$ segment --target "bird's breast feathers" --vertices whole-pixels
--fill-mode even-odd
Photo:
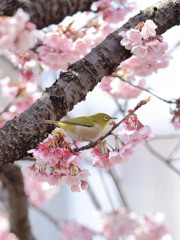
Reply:
[[[74,141],[93,141],[97,139],[101,134],[102,130],[100,126],[98,124],[94,124],[94,126],[90,127],[78,125],[71,126],[73,127],[73,131],[71,130],[72,131],[65,130],[70,138]]]

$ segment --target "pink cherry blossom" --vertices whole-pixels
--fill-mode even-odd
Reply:
[[[80,169],[78,165],[82,162],[82,157],[80,153],[74,153],[71,147],[72,144],[67,143],[64,139],[64,135],[59,129],[55,129],[50,137],[45,141],[40,143],[37,149],[32,149],[27,153],[33,153],[33,155],[36,159],[36,163],[31,167],[22,168],[25,174],[31,175],[34,180],[42,182],[48,182],[50,185],[55,186],[62,185],[67,184],[65,185],[71,186],[71,190],[79,192],[81,188],[83,190],[88,189],[88,183],[87,185],[86,180],[90,174],[88,170],[84,169],[84,170]],[[35,165],[39,162],[39,170]]]
[[[39,48],[38,46],[37,52],[39,53],[39,57],[42,62],[53,70],[56,71],[60,69],[66,69],[68,65],[68,58],[67,54],[63,53],[61,53],[61,54],[53,49],[50,48],[46,46],[40,46]]]
[[[97,214],[97,216],[99,220],[98,232],[99,232],[107,238],[111,240],[115,240],[120,238],[121,237],[125,237],[129,240],[131,239],[134,240],[161,240],[167,233],[167,229],[164,222],[164,218],[163,214],[159,213],[154,213],[156,214],[149,213],[143,216],[139,215],[138,217],[138,215],[123,208],[122,209],[118,209],[112,212],[106,213],[101,213]]]
[[[131,85],[121,80],[117,77],[117,78],[108,77],[104,77],[101,82],[100,88],[104,91],[108,93],[110,95],[115,99],[120,99],[118,98],[126,99],[135,98],[140,94],[142,90],[134,87]],[[144,87],[145,83],[143,79],[136,79],[135,81],[134,79],[133,85],[141,87]]]
[[[157,26],[152,20],[146,20],[143,27],[142,26],[141,33],[144,39],[148,39],[150,37],[154,37],[156,34],[156,30],[154,30],[158,27]]]
[[[124,130],[121,132],[122,136],[122,140],[126,143],[131,142],[135,146],[140,143],[144,143],[144,142],[149,140],[151,135],[151,131],[150,127],[146,125],[142,125],[139,129],[134,129],[130,130],[128,129]]]
[[[10,51],[18,54],[23,52],[31,48],[33,48],[36,43],[38,35],[38,31],[37,31],[35,26],[33,23],[29,23],[29,15],[22,10],[23,9],[18,9],[14,16],[13,17],[9,17],[3,18],[0,24],[0,53],[3,53],[4,50],[7,49]]]
[[[167,43],[163,41],[163,37],[161,36],[156,35],[156,31],[155,30],[157,27],[155,23],[151,20],[146,20],[146,22],[141,22],[134,28],[136,29],[131,29],[125,32],[125,31],[120,32],[119,35],[122,36],[121,45],[132,52],[134,55],[141,63],[137,63],[139,62],[133,58],[133,62],[131,58],[131,62],[135,63],[135,66],[130,67],[130,71],[126,65],[127,72],[131,72],[131,68],[133,72],[137,72],[133,69],[138,69],[138,74],[136,75],[147,75],[154,71],[156,72],[159,67],[163,67],[164,64],[157,66],[159,61],[163,63],[163,58],[165,61],[165,55],[166,55],[165,51],[166,51],[168,47]],[[140,70],[141,67],[144,70]],[[122,62],[121,66],[121,68],[123,64]]]
[[[133,149],[134,145],[131,143],[123,144],[122,142],[120,147],[118,143],[117,146],[115,150],[111,150],[107,149],[106,144],[106,142],[101,142],[94,148],[93,149],[92,154],[93,152],[92,163],[93,161],[93,166],[96,167],[108,169],[112,168],[115,164],[120,164],[128,160],[126,158],[133,154]],[[115,141],[123,142],[118,138],[120,137],[116,136]],[[102,149],[106,149],[105,151]]]
[[[127,49],[129,50],[133,48],[133,46],[135,46],[142,43],[142,36],[140,31],[135,29],[131,29],[126,32],[124,31],[119,34],[119,35],[123,37],[122,41],[121,39],[121,44]]]
[[[142,61],[145,61],[149,60],[153,61],[154,60],[158,60],[165,52],[168,48],[168,46],[166,42],[161,42],[156,39],[153,39],[155,40],[150,41],[145,44],[140,44],[132,47],[132,52],[136,57]]]
[[[98,155],[93,157],[92,160],[94,168],[95,167],[103,168],[108,169],[110,169],[112,166],[111,162],[110,164],[109,156],[106,154],[105,154],[102,156]]]
[[[131,156],[133,153],[134,148],[134,144],[131,142],[127,142],[129,143],[124,144],[120,150],[120,152],[121,158],[126,159],[127,159],[127,157]]]
[[[138,223],[135,215],[127,211],[126,209],[122,208],[123,209],[118,209],[112,212],[106,213],[101,213],[97,214],[98,219],[99,221],[98,232],[99,232],[107,238],[107,239],[114,240],[118,239],[123,236],[127,236],[133,233]]]
[[[167,229],[164,222],[164,218],[163,214],[159,213],[154,214],[150,213],[148,214],[140,217],[139,221],[139,225],[135,230],[134,234],[135,238],[135,240],[161,240],[163,236],[165,236],[167,233]]]
[[[58,183],[61,184],[66,184],[70,186],[71,186],[71,188],[72,192],[77,191],[75,192],[80,192],[80,186],[79,186],[81,183],[85,185],[84,181],[90,176],[90,174],[88,170],[81,170],[76,166],[72,165],[69,169],[69,174],[65,175],[60,178]],[[86,188],[84,185],[83,186],[82,190],[88,189],[87,188],[88,186],[86,182]]]
[[[31,177],[27,174],[26,175],[24,170],[23,172],[24,181],[25,187],[25,191],[28,198],[28,201],[36,206],[40,208],[44,202],[50,198],[56,193],[57,189],[51,186],[46,182],[38,182],[36,181]]]
[[[152,74],[152,72],[157,72],[158,70],[158,69],[167,67],[171,58],[169,54],[165,54],[157,60],[153,60],[155,61],[150,60],[145,62],[140,61],[137,57],[133,56],[126,60],[122,62],[121,61],[120,67],[124,70],[126,71],[127,76],[132,77],[136,75],[137,76],[144,76]]]
[[[59,224],[60,230],[60,239],[63,240],[92,240],[94,235],[95,235],[94,231],[91,230],[75,221],[72,221],[68,222],[62,222]]]
[[[9,77],[5,77],[5,78],[0,80],[0,83],[2,91],[3,96],[8,98],[10,101],[14,101],[18,93],[19,89],[18,85],[15,84],[11,82],[11,81]]]

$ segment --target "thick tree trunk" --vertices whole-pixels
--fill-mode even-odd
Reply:
[[[79,102],[85,99],[87,93],[93,89],[102,78],[103,76],[111,74],[122,61],[130,57],[130,52],[120,45],[120,41],[119,32],[126,29],[136,26],[139,22],[151,19],[158,25],[157,33],[161,34],[172,27],[180,24],[180,0],[172,1],[166,0],[147,9],[129,20],[124,26],[108,36],[102,43],[95,48],[86,56],[69,67],[67,72],[61,73],[59,79],[49,88],[43,93],[42,97],[38,100],[29,108],[21,114],[5,124],[0,130],[0,166],[10,162],[13,162],[23,157],[29,149],[36,147],[38,143],[46,137],[48,132],[52,131],[52,126],[44,123],[43,119],[60,119]]]
[[[7,164],[0,169],[0,200],[2,203],[6,211],[10,224],[10,230],[15,233],[19,240],[35,240],[31,232],[28,217],[27,201],[26,196],[24,190],[23,178],[22,176],[21,169],[16,165],[11,164]]]
[[[66,16],[70,16],[74,14],[79,11],[89,11],[90,9],[91,4],[98,0],[30,0],[26,1],[18,0],[2,0],[4,1],[0,1],[0,16],[11,16],[15,14],[15,13],[18,8],[22,8],[22,9],[30,14],[30,20],[37,25],[37,28],[40,29],[47,26],[51,24],[57,24],[61,22]]]

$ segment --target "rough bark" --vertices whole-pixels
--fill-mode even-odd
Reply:
[[[70,16],[74,14],[79,11],[89,11],[90,9],[91,4],[98,0],[2,0],[4,1],[0,1],[0,16],[13,16],[18,8],[22,8],[22,9],[30,14],[30,20],[37,25],[37,28],[40,29],[47,26],[51,24],[57,24],[61,22],[66,16]]]
[[[104,76],[112,73],[119,64],[122,61],[130,57],[130,52],[120,45],[120,38],[118,34],[121,31],[137,25],[140,21],[144,21],[147,19],[152,19],[158,26],[157,31],[160,35],[172,27],[180,24],[180,0],[173,1],[167,0],[155,5],[141,12],[137,15],[129,20],[124,26],[108,36],[102,43],[95,48],[86,56],[69,67],[67,72],[61,73],[59,79],[49,88],[43,93],[42,97],[38,100],[29,108],[21,114],[5,124],[0,130],[0,166],[9,162],[12,162],[23,157],[29,149],[36,147],[38,143],[46,137],[48,132],[52,131],[52,126],[44,123],[42,119],[60,119],[79,102],[85,99],[87,93],[93,89],[102,78]]]
[[[10,226],[11,232],[15,233],[19,240],[35,240],[31,232],[28,218],[27,201],[26,196],[24,191],[24,187],[22,174],[20,168],[16,165],[11,164],[7,164],[0,169],[0,201],[2,201],[2,203],[7,213],[10,222]]]

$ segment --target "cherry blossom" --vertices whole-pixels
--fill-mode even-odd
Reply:
[[[97,213],[98,222],[99,222],[98,228],[97,231],[101,233],[103,235],[108,239],[113,240],[115,240],[122,236],[127,236],[134,233],[134,231],[138,224],[138,222],[135,214],[129,212],[124,208],[120,208],[122,209],[118,209],[112,212],[106,213]]]
[[[36,27],[33,23],[29,22],[29,15],[22,10],[23,9],[18,9],[14,16],[10,17],[2,18],[0,25],[0,54],[2,54],[5,49],[7,49],[12,52],[17,54],[22,53],[27,50],[31,48],[33,48],[37,41],[38,33],[36,29]]]
[[[1,88],[1,89],[3,96],[8,98],[10,101],[14,101],[18,94],[19,90],[19,88],[17,84],[13,84],[10,79],[9,77],[5,77],[3,80],[2,78],[0,82]]]
[[[104,77],[101,82],[100,87],[101,89],[110,95],[115,99],[120,99],[118,98],[125,99],[136,98],[141,92],[142,90],[135,87],[134,86],[143,87],[144,87],[145,83],[143,79],[137,79],[133,81],[133,86],[129,84],[123,81],[117,77]]]
[[[27,174],[26,175],[24,171],[23,173],[25,187],[25,191],[28,198],[28,201],[39,208],[42,207],[43,203],[47,200],[51,198],[57,191],[57,188],[53,187],[46,182],[39,182],[35,181],[32,177]]]
[[[128,211],[127,209],[123,208],[107,213],[103,213],[101,212],[97,213],[97,217],[99,221],[98,232],[99,232],[107,238],[111,240],[115,240],[119,238],[120,237],[128,237],[125,239],[132,240],[162,240],[164,236],[168,235],[167,234],[167,227],[165,226],[164,219],[164,215],[161,213],[148,213],[145,215],[137,215],[136,213]]]
[[[73,152],[71,145],[64,140],[64,134],[58,129],[53,131],[52,135],[45,141],[39,144],[38,149],[32,149],[27,153],[32,153],[36,160],[35,164],[32,166],[21,168],[25,175],[26,174],[32,177],[35,181],[44,182],[48,182],[51,186],[56,186],[64,184],[71,186],[71,190],[79,192],[81,188],[83,190],[88,189],[88,183],[87,185],[86,180],[90,174],[88,170],[84,169],[84,170],[80,169],[78,165],[81,163],[82,159],[81,154]],[[39,170],[36,166],[36,164],[39,164]]]
[[[165,225],[164,220],[164,216],[162,213],[158,213],[152,214],[153,213],[149,213],[147,214],[139,217],[139,224],[135,230],[134,233],[134,239],[137,240],[161,240],[163,236],[165,236],[167,233],[167,228]]]
[[[130,109],[130,114],[128,118],[121,123],[121,126],[124,128],[116,135],[113,134],[115,142],[115,147],[113,147],[106,143],[106,141],[99,141],[98,145],[92,149],[93,156],[92,158],[93,166],[96,167],[108,169],[112,168],[115,164],[120,164],[128,160],[129,157],[133,154],[135,146],[137,146],[137,144],[143,143],[146,141],[148,141],[151,135],[151,130],[149,126],[145,125],[142,124],[138,119],[136,114],[135,113],[131,113]]]
[[[123,136],[122,137],[123,142],[127,143],[131,143],[135,146],[140,143],[144,143],[144,142],[149,140],[151,135],[151,131],[150,127],[146,125],[142,125],[140,121],[138,119],[136,114],[132,114],[131,116],[124,121],[123,121],[121,125],[123,126],[123,130],[120,132],[118,133]]]
[[[75,221],[72,221],[68,222],[62,222],[59,224],[60,230],[60,239],[63,240],[92,240],[94,235],[95,235],[95,232],[82,225]]]
[[[136,76],[146,76],[158,71],[158,69],[167,67],[171,58],[170,55],[166,54],[165,54],[161,57],[156,61],[149,60],[151,61],[146,61],[146,64],[144,64],[144,62],[139,61],[139,59],[135,56],[133,56],[126,60],[122,62],[121,61],[120,67],[126,72],[127,76],[131,77]]]
[[[125,60],[125,63],[121,62],[121,67],[126,69],[132,75],[130,76],[137,75],[141,75],[139,76],[148,75],[153,72],[157,72],[158,68],[162,68],[167,66],[170,58],[165,52],[168,47],[167,43],[163,41],[163,37],[156,35],[156,31],[157,25],[151,20],[146,20],[146,22],[140,22],[136,27],[125,32],[124,30],[118,34],[122,37],[121,44],[122,46],[131,51],[134,56],[129,59]]]

